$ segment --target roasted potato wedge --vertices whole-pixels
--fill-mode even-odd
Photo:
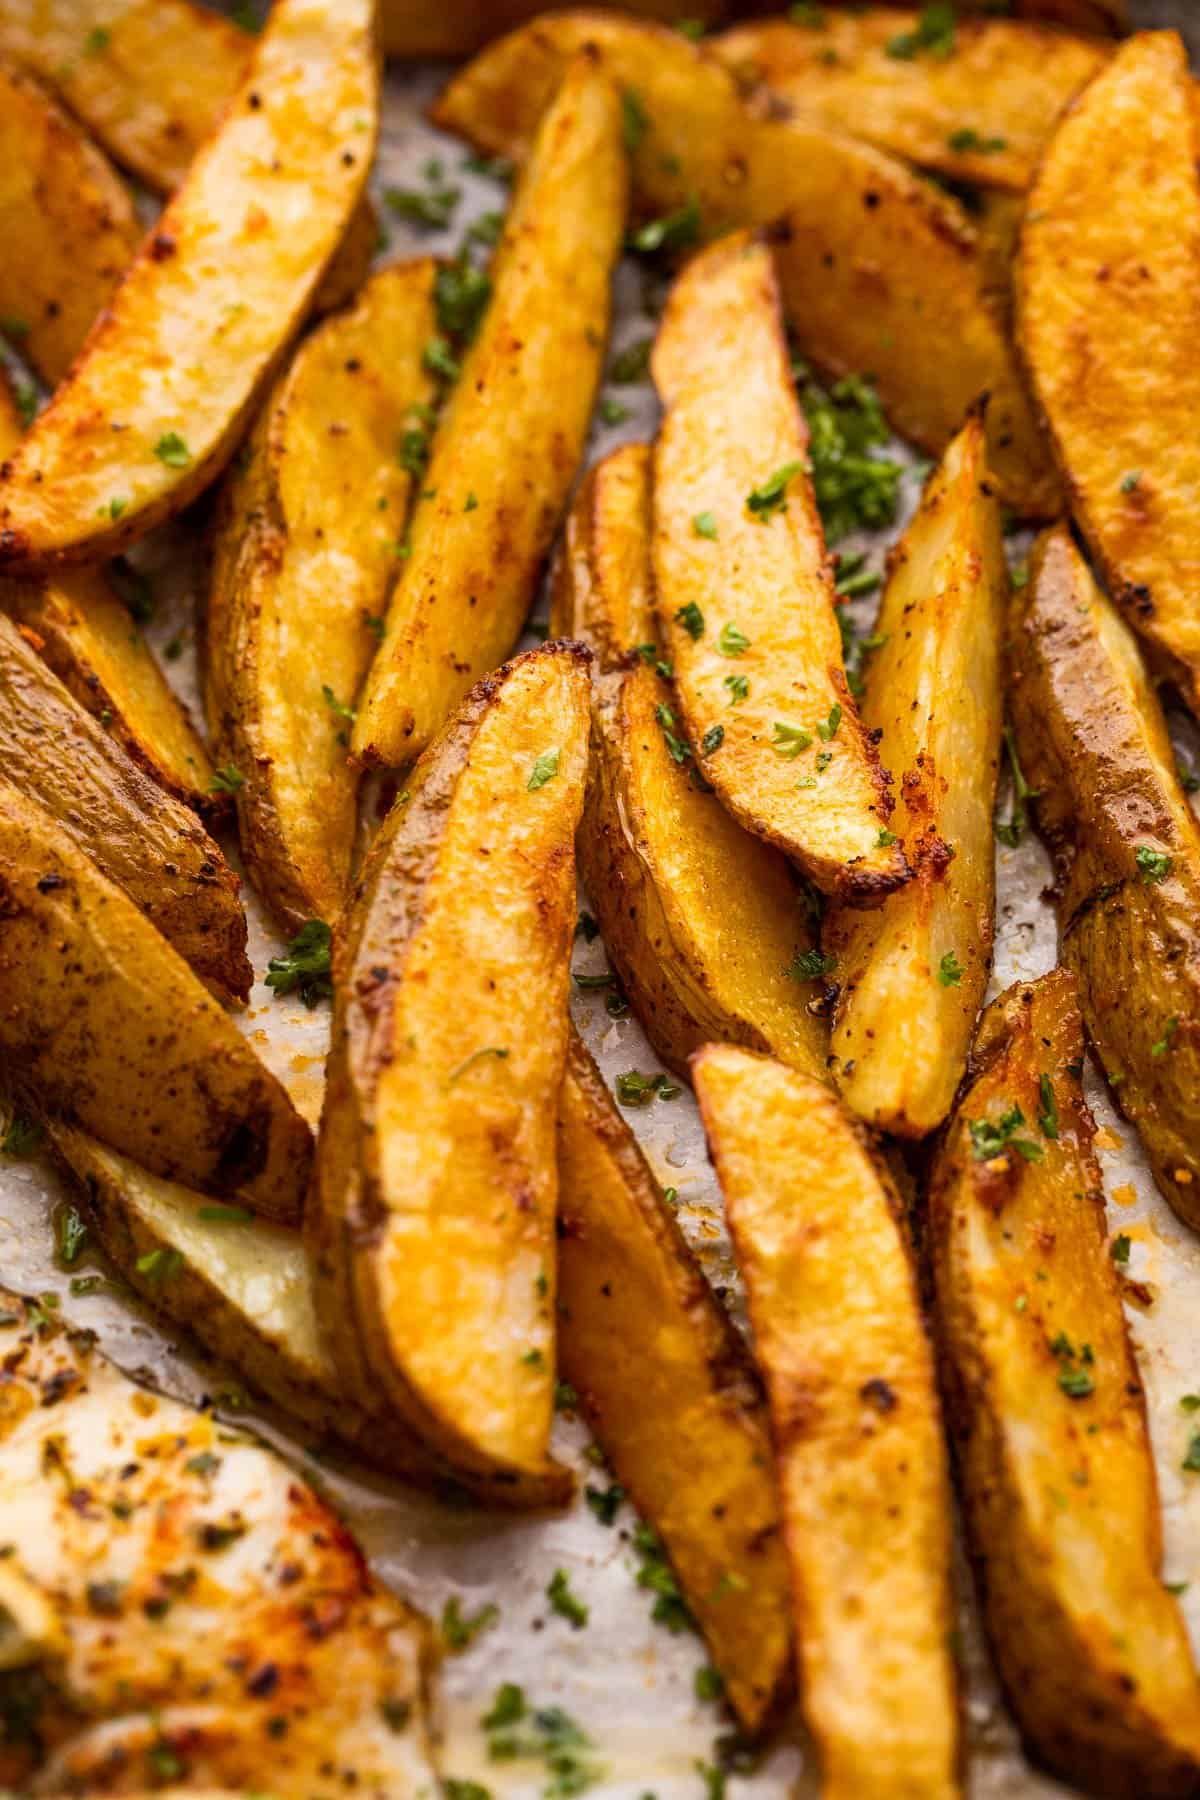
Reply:
[[[654,456],[653,570],[659,617],[696,766],[740,824],[790,855],[817,886],[851,904],[874,905],[909,877],[903,851],[886,827],[892,806],[886,776],[847,687],[834,605],[833,575],[807,469],[808,431],[794,391],[770,253],[763,243],[737,233],[698,255],[674,285],[653,350],[652,371],[665,412]]]
[[[575,915],[573,842],[587,769],[588,659],[583,646],[551,645],[520,657],[477,686],[425,757],[383,828],[336,939],[333,1035],[314,1189],[308,1209],[318,1284],[318,1313],[347,1390],[361,1402],[394,1409],[435,1452],[466,1472],[510,1478],[515,1496],[541,1500],[559,1472],[547,1460],[554,1380],[554,1123],[566,1046],[568,961]]]
[[[0,565],[29,566],[109,556],[194,498],[228,459],[263,380],[303,317],[361,193],[373,151],[378,97],[371,0],[278,0],[239,94],[143,245],[69,375],[7,463],[0,510]]]
[[[815,126],[863,138],[893,155],[956,180],[1023,193],[1065,106],[1102,67],[1110,52],[1098,42],[1022,21],[1001,18],[957,22],[950,55],[900,57],[888,48],[917,29],[920,13],[877,7],[854,13],[828,12],[819,30],[779,18],[748,22],[712,39],[707,47],[730,68],[745,91]]]
[[[45,1123],[53,1152],[86,1191],[88,1220],[99,1246],[155,1312],[191,1333],[259,1393],[309,1429],[335,1436],[373,1466],[425,1486],[463,1480],[437,1459],[390,1411],[362,1409],[347,1396],[319,1329],[309,1260],[300,1234],[232,1207],[207,1203],[203,1195],[153,1175],[75,1127],[52,1118]],[[477,1495],[492,1504],[504,1505],[509,1487],[493,1480],[475,1483]]]
[[[881,752],[900,778],[900,801],[891,823],[915,872],[914,881],[872,913],[842,911],[826,921],[823,942],[837,960],[838,995],[831,1042],[833,1072],[845,1102],[867,1122],[904,1137],[926,1136],[946,1118],[961,1078],[990,973],[995,897],[993,814],[1003,715],[1002,659],[1008,586],[998,503],[989,481],[983,420],[974,415],[929,480],[916,516],[892,555],[861,712],[865,730],[882,733]]]
[[[950,1579],[950,1501],[935,1375],[898,1195],[836,1098],[819,1082],[733,1047],[713,1045],[693,1058],[695,1087],[746,1289],[759,1364],[766,1380],[789,1558],[802,1706],[818,1751],[825,1795],[958,1796],[959,1716],[951,1638],[955,1616]]]
[[[750,122],[728,69],[677,32],[600,12],[574,11],[545,17],[491,46],[450,83],[434,108],[435,123],[464,135],[487,153],[524,157],[540,111],[571,54],[592,43],[617,87],[635,92],[647,123],[633,155],[634,196],[644,214],[669,215],[694,206],[705,234],[770,224],[785,309],[803,355],[832,374],[870,373],[895,429],[940,457],[980,393],[990,392],[989,459],[1003,499],[1025,514],[1051,516],[1060,508],[1058,479],[1023,386],[992,285],[993,270],[961,205],[873,146],[799,122]]]
[[[309,917],[336,918],[348,889],[356,830],[357,771],[347,758],[345,717],[371,661],[404,529],[411,478],[396,458],[399,440],[427,411],[434,383],[421,358],[435,329],[434,262],[426,260],[388,267],[373,277],[352,309],[326,320],[304,341],[263,408],[246,449],[228,478],[217,528],[206,620],[207,710],[219,760],[233,764],[243,778],[236,797],[243,855],[257,888],[280,921],[293,931]]]
[[[365,762],[406,764],[427,745],[473,683],[508,655],[520,634],[585,442],[607,337],[611,280],[624,229],[627,182],[619,97],[586,56],[570,67],[541,124],[528,168],[516,192],[492,270],[493,294],[439,423],[424,487],[414,509],[405,560],[389,606],[386,634],[372,664],[352,738],[354,753]]]
[[[247,999],[254,976],[246,956],[247,924],[238,895],[239,883],[219,848],[189,809],[165,794],[75,702],[10,619],[0,614],[0,766],[6,779],[46,810],[108,879],[120,887],[206,983],[236,998]]]
[[[179,955],[49,814],[4,780],[0,782],[0,1054],[7,1071],[49,1109],[65,1109],[86,1129],[158,1173],[220,1196],[235,1195],[268,1218],[297,1220],[312,1154],[312,1136],[284,1091]]]
[[[7,251],[0,261],[0,329],[51,387],[63,377],[132,258],[142,235],[130,197],[102,154],[30,75],[0,62],[0,228]]]
[[[742,1727],[756,1733],[791,1684],[791,1633],[787,1564],[780,1529],[765,1402],[744,1344],[709,1288],[636,1143],[582,1042],[572,1033],[559,1117],[559,1324],[561,1365],[619,1482],[664,1545]]]
[[[1200,402],[1200,373],[1191,349],[1200,326],[1200,184],[1197,137],[1185,48],[1177,33],[1143,33],[1126,42],[1063,118],[1030,194],[1017,265],[1017,332],[1037,400],[1044,412],[1076,518],[1117,603],[1148,642],[1168,659],[1195,708],[1200,707],[1200,531],[1193,500],[1200,474],[1200,446],[1191,425]]]
[[[375,1585],[359,1550],[336,1515],[282,1458],[249,1436],[126,1377],[95,1350],[95,1333],[67,1328],[42,1305],[0,1292],[6,1327],[5,1431],[0,1493],[1,1538],[54,1612],[60,1649],[21,1679],[4,1678],[4,1707],[14,1726],[0,1738],[0,1781],[7,1792],[127,1797],[142,1784],[194,1799],[209,1790],[258,1791],[269,1759],[271,1790],[280,1800],[301,1800],[323,1788],[329,1767],[355,1772],[361,1792],[403,1799],[437,1787],[424,1713],[425,1677],[432,1659],[428,1627],[399,1597]]]
[[[716,1037],[770,1052],[788,1063],[823,1077],[829,1042],[824,1020],[809,1009],[815,991],[798,983],[799,959],[816,947],[811,913],[784,857],[739,827],[713,795],[696,785],[680,756],[684,747],[668,723],[673,695],[654,667],[657,657],[650,559],[650,451],[645,445],[628,445],[613,453],[586,479],[569,520],[553,586],[550,627],[554,635],[582,639],[594,652],[591,762],[577,846],[581,875],[621,982],[660,1057],[680,1074],[698,1045]]]
[[[1014,1713],[1034,1755],[1087,1792],[1134,1797],[1194,1794],[1200,1781],[1200,1694],[1181,1615],[1162,1583],[1160,1514],[1143,1398],[1106,1236],[1102,1181],[1093,1150],[1094,1123],[1082,1095],[1083,1034],[1071,975],[1061,969],[1035,983],[1011,988],[991,1005],[982,1022],[973,1069],[933,1168],[929,1223],[950,1420],[975,1568],[992,1649]]]
[[[1011,705],[1022,771],[1035,794],[1036,817],[1057,864],[1060,958],[1075,973],[1087,1028],[1123,1113],[1138,1127],[1160,1189],[1183,1220],[1200,1228],[1200,829],[1181,788],[1162,710],[1132,636],[1100,592],[1064,525],[1044,537],[1035,550],[1028,585],[1013,596]]]

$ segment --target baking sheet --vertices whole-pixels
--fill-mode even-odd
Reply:
[[[721,1704],[696,1698],[695,1674],[707,1661],[701,1640],[689,1633],[674,1637],[649,1617],[654,1596],[637,1586],[632,1513],[626,1504],[607,1528],[583,1502],[589,1436],[580,1420],[559,1415],[554,1450],[580,1473],[580,1502],[567,1514],[535,1519],[448,1510],[290,1434],[278,1418],[254,1410],[237,1414],[285,1450],[340,1508],[381,1577],[436,1618],[453,1597],[468,1618],[493,1605],[498,1613],[464,1652],[446,1657],[436,1699],[443,1775],[482,1782],[498,1799],[533,1800],[548,1783],[541,1761],[489,1762],[481,1722],[501,1681],[518,1682],[533,1705],[562,1707],[590,1737],[597,1779],[589,1791],[610,1800],[694,1800],[707,1792],[733,1727]],[[1166,1540],[1165,1579],[1192,1583],[1181,1599],[1195,1645],[1200,1648],[1200,1480],[1180,1471],[1191,1428],[1178,1399],[1200,1385],[1194,1318],[1200,1314],[1200,1243],[1176,1221],[1152,1185],[1134,1135],[1118,1118],[1092,1068],[1087,1091],[1097,1115],[1111,1229],[1132,1239],[1129,1274],[1152,1291],[1153,1305],[1130,1313],[1158,1463]],[[193,1402],[221,1390],[230,1376],[181,1345],[114,1285],[83,1297],[69,1294],[70,1276],[104,1267],[90,1256],[68,1273],[55,1265],[52,1210],[68,1193],[47,1163],[0,1159],[0,1272],[18,1290],[57,1292],[68,1321],[95,1329],[106,1352],[127,1371]],[[454,249],[473,218],[506,202],[497,184],[464,168],[465,147],[428,129],[420,115],[442,72],[389,73],[384,132],[374,184],[391,241],[384,257]],[[693,1101],[687,1092],[628,1115],[661,1182],[679,1190],[679,1219],[711,1278],[736,1303],[737,1284]],[[1026,1765],[981,1647],[966,1571],[959,1568],[972,1797],[1046,1796],[1071,1792]],[[1039,843],[1029,836],[1015,851],[998,847],[999,912],[993,992],[1054,966],[1055,920],[1042,895],[1050,872]],[[259,980],[239,1022],[312,1122],[318,1114],[329,1012],[274,998]],[[195,701],[192,611],[199,564],[195,524],[157,534],[138,556],[154,583],[157,613],[148,629],[157,646],[183,647],[168,668],[185,696]],[[818,1792],[802,1734],[797,1726],[748,1769],[728,1773],[728,1800],[806,1800]],[[606,1077],[660,1067],[634,1019],[611,1020],[601,992],[573,996],[575,1020]],[[440,234],[401,228],[387,212],[386,187],[421,187],[430,157],[442,160],[446,183],[464,189],[451,229]],[[617,279],[614,353],[651,332],[660,284],[644,268],[626,263]],[[631,409],[628,421],[595,435],[590,457],[654,430],[652,391],[646,385],[607,390]],[[590,1612],[579,1631],[549,1609],[545,1587],[560,1567]],[[281,943],[247,887],[251,958],[260,978]],[[602,944],[577,940],[575,969],[596,974],[606,966]],[[1191,23],[1183,5],[1141,8],[1144,23]],[[841,546],[869,549],[876,565],[893,532]],[[904,481],[903,516],[910,510],[919,487],[916,473]]]

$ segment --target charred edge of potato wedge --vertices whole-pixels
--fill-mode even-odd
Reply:
[[[357,826],[358,769],[349,758],[346,727],[335,708],[353,702],[369,664],[396,566],[395,545],[403,538],[412,478],[397,459],[397,447],[414,417],[424,417],[435,387],[421,357],[435,330],[435,261],[422,259],[383,268],[366,284],[353,308],[323,322],[305,339],[266,401],[242,455],[226,479],[219,502],[205,620],[207,714],[220,754],[242,774],[236,800],[242,852],[259,891],[281,924],[293,932],[309,918],[336,918],[349,887]]]
[[[1143,1396],[1108,1247],[1100,1172],[1093,1152],[1094,1124],[1082,1093],[1083,1035],[1071,973],[1061,968],[1037,982],[1008,989],[983,1015],[974,1063],[932,1170],[929,1222],[948,1414],[984,1615],[1001,1678],[1030,1751],[1059,1775],[1114,1796],[1193,1794],[1200,1776],[1200,1697],[1181,1614],[1161,1583],[1161,1528]]]
[[[189,809],[162,791],[79,705],[27,640],[29,634],[0,612],[0,748],[5,776],[47,811],[104,875],[117,884],[203,981],[229,996],[246,1000],[254,975],[246,955],[247,924],[239,897],[240,883],[218,847]]]
[[[1061,958],[1074,972],[1087,1029],[1121,1110],[1138,1128],[1159,1188],[1185,1223],[1200,1226],[1200,955],[1196,921],[1200,906],[1200,830],[1181,786],[1162,710],[1132,634],[1096,586],[1065,525],[1042,537],[1031,560],[1028,584],[1014,595],[1011,625],[1011,707],[1018,749],[1038,823],[1056,862]]]
[[[990,972],[995,895],[993,813],[1003,714],[1002,662],[1008,585],[998,504],[990,482],[982,417],[974,414],[928,482],[915,518],[892,551],[861,708],[865,729],[881,735],[881,753],[897,772],[900,796],[892,824],[916,873],[914,881],[872,913],[835,913],[826,920],[822,944],[837,957],[838,997],[831,1036],[832,1066],[842,1098],[865,1121],[905,1137],[927,1136],[948,1114],[966,1061]]]
[[[555,1063],[565,1054],[569,948],[575,913],[572,847],[585,776],[588,651],[580,644],[552,644],[522,655],[478,684],[426,754],[376,840],[337,935],[333,1037],[309,1229],[319,1281],[318,1309],[333,1355],[352,1394],[384,1396],[422,1438],[457,1467],[511,1484],[514,1503],[536,1505],[561,1498],[571,1478],[547,1459],[553,1380],[553,1252]],[[391,1146],[398,1119],[419,1117],[429,1182],[399,1192]],[[478,851],[469,848],[484,829],[489,888],[478,890]],[[455,1212],[448,1203],[442,1154],[453,1143]],[[406,1085],[416,1083],[422,1097],[414,1111],[401,1105]],[[498,1204],[516,1180],[522,1197],[510,1208]],[[442,1317],[454,1278],[454,1328]],[[418,1312],[404,1296],[414,1283],[423,1298]],[[550,802],[540,815],[528,810],[540,794]],[[459,1380],[453,1370],[466,1357],[472,1373]],[[540,740],[550,730],[560,739],[555,749]],[[490,1290],[503,1273],[504,1300]]]
[[[817,886],[850,905],[874,906],[911,876],[902,847],[885,828],[892,806],[887,777],[846,684],[831,568],[808,471],[808,431],[794,390],[771,255],[761,238],[739,232],[697,254],[673,286],[654,345],[652,370],[664,411],[654,455],[652,558],[656,604],[696,765],[741,825],[788,854]],[[733,706],[727,684],[731,669],[746,674],[745,695]],[[710,532],[696,529],[707,508]]]
[[[367,180],[377,127],[379,86],[371,0],[277,0],[238,92],[134,258],[63,383],[0,471],[0,567],[25,572],[113,555],[196,497],[228,460],[258,394],[305,314]],[[177,375],[168,394],[144,372],[169,364]],[[124,430],[110,429],[117,413]]]
[[[742,1340],[711,1292],[635,1141],[582,1042],[572,1033],[559,1116],[559,1334],[561,1366],[618,1480],[638,1511],[661,1538],[743,1729],[757,1733],[776,1715],[791,1684],[791,1632],[787,1570],[771,1466],[769,1429],[760,1384]]]
[[[168,1178],[183,1179],[217,1197],[235,1197],[266,1217],[297,1221],[313,1150],[311,1133],[285,1092],[175,950],[139,912],[130,898],[95,867],[62,825],[5,780],[0,780],[0,959],[5,1005],[0,1018],[0,1053],[11,1075],[48,1107],[68,1110],[85,1127]]]
[[[889,1792],[958,1799],[961,1754],[958,1688],[951,1643],[955,1615],[950,1573],[951,1503],[932,1347],[927,1337],[900,1200],[862,1132],[832,1093],[812,1079],[730,1046],[708,1045],[692,1059],[696,1093],[747,1295],[758,1360],[767,1389],[788,1554],[801,1700],[828,1795],[865,1794],[883,1782]]]
[[[628,445],[614,452],[586,477],[569,519],[552,581],[551,632],[584,640],[595,655],[588,785],[577,844],[581,875],[624,989],[659,1056],[685,1077],[690,1053],[712,1037],[741,1042],[823,1077],[829,1041],[823,1019],[809,1005],[812,990],[799,983],[797,958],[817,944],[811,910],[784,857],[742,829],[670,754],[658,709],[671,706],[671,690],[653,666],[658,660],[649,560],[650,452],[646,445]]]

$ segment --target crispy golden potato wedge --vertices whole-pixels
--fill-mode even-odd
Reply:
[[[186,504],[212,479],[232,451],[263,380],[304,315],[362,190],[373,151],[379,97],[370,0],[278,0],[243,87],[143,245],[70,373],[6,465],[0,504],[0,565],[29,566],[108,556]]]
[[[51,387],[63,377],[132,258],[142,234],[130,197],[102,154],[30,75],[0,62],[0,231],[7,250],[0,262],[0,329]]]
[[[586,642],[595,656],[588,788],[577,843],[581,875],[621,981],[659,1056],[680,1074],[698,1045],[718,1037],[762,1051],[823,1077],[829,1037],[823,1019],[809,1009],[815,991],[798,980],[816,941],[811,913],[784,857],[739,827],[712,794],[698,787],[681,757],[684,747],[671,722],[672,692],[658,674],[650,557],[650,451],[642,444],[614,451],[585,481],[570,517],[553,584],[550,631]]]
[[[674,286],[660,325],[651,366],[665,412],[654,456],[653,570],[660,622],[696,766],[740,824],[786,852],[821,889],[854,905],[874,905],[909,877],[903,850],[886,828],[892,807],[887,778],[847,688],[835,612],[833,578],[807,467],[808,431],[794,391],[770,254],[763,243],[737,233],[695,257]],[[740,675],[749,685],[742,691],[729,686]]]
[[[1093,1149],[1094,1123],[1082,1095],[1083,1034],[1071,974],[1059,969],[1036,983],[1009,988],[983,1016],[972,1073],[933,1167],[929,1222],[947,1399],[973,1558],[992,1650],[1011,1705],[1032,1752],[1061,1776],[1093,1792],[1132,1797],[1193,1794],[1200,1779],[1200,1694],[1181,1615],[1161,1581],[1162,1546],[1156,1482],[1142,1396],[1106,1235],[1101,1177]]]
[[[860,137],[895,156],[950,177],[987,187],[1025,191],[1063,108],[1105,63],[1110,52],[1102,43],[1006,17],[957,22],[951,54],[900,57],[888,48],[917,30],[920,13],[877,7],[854,13],[828,12],[819,30],[779,19],[747,22],[711,40],[708,48],[732,70],[744,90],[775,108],[782,103],[793,116],[824,129]]]
[[[677,32],[601,12],[580,10],[546,16],[492,45],[451,82],[432,111],[436,123],[469,138],[481,150],[522,159],[542,108],[568,57],[592,43],[617,87],[635,95],[635,113],[634,194],[642,213],[670,215],[695,206],[705,234],[771,224],[784,306],[803,355],[835,376],[869,372],[895,429],[940,457],[980,393],[990,392],[989,458],[1004,501],[1032,516],[1052,516],[1060,507],[1058,479],[1023,386],[992,285],[994,272],[961,205],[905,166],[867,144],[802,123],[751,122],[728,69]]]
[[[693,1058],[695,1087],[747,1293],[758,1359],[766,1380],[789,1558],[802,1706],[820,1758],[825,1795],[958,1796],[959,1716],[951,1638],[955,1617],[950,1580],[950,1503],[936,1382],[899,1197],[837,1099],[818,1082],[734,1047],[710,1045]]]
[[[1030,194],[1017,265],[1017,335],[1061,465],[1070,504],[1113,596],[1134,626],[1177,672],[1194,708],[1200,705],[1200,534],[1193,499],[1200,476],[1200,446],[1191,425],[1200,403],[1200,372],[1191,351],[1200,323],[1200,184],[1197,135],[1185,49],[1177,33],[1142,33],[1125,43],[1063,118]]]
[[[791,1684],[791,1632],[787,1561],[782,1541],[765,1402],[746,1348],[700,1272],[636,1142],[581,1041],[572,1033],[559,1117],[559,1324],[561,1365],[619,1482],[662,1542],[724,1682],[725,1693],[747,1732],[759,1731]]]
[[[238,895],[239,883],[219,848],[189,809],[165,794],[75,702],[11,620],[0,613],[0,763],[5,778],[47,811],[109,880],[119,886],[205,982],[231,996],[247,999],[254,976],[246,955],[247,925]]]
[[[1180,783],[1162,709],[1131,634],[1099,591],[1064,525],[1038,542],[1026,587],[1013,596],[1011,707],[1022,770],[1035,795],[1036,818],[1056,861],[1061,959],[1075,973],[1083,1016],[1120,1108],[1138,1128],[1161,1191],[1185,1222],[1200,1227],[1200,832]]]
[[[435,263],[428,259],[384,269],[371,280],[352,309],[326,320],[305,340],[271,394],[225,488],[216,534],[206,622],[207,710],[220,761],[232,764],[243,778],[236,797],[243,855],[257,888],[280,921],[292,931],[309,918],[336,918],[349,885],[356,830],[357,770],[348,759],[346,718],[377,642],[406,516],[411,476],[398,462],[397,447],[408,430],[420,446],[434,383],[421,358],[435,328]]]
[[[349,1394],[396,1411],[435,1452],[466,1472],[510,1478],[515,1497],[540,1502],[563,1474],[547,1461],[554,1378],[554,1124],[566,1044],[568,960],[575,916],[573,839],[582,804],[587,755],[588,659],[583,646],[553,644],[521,656],[476,687],[423,760],[382,830],[336,939],[333,1036],[314,1187],[308,1210],[318,1284],[318,1312]]]
[[[865,1121],[904,1137],[924,1137],[946,1118],[962,1075],[990,972],[995,900],[993,817],[1004,705],[1002,662],[1008,583],[998,503],[989,481],[983,420],[974,415],[928,482],[919,510],[892,555],[862,707],[863,726],[882,735],[881,753],[898,773],[901,799],[891,823],[915,872],[915,880],[872,913],[842,911],[826,920],[823,942],[837,960],[838,995],[831,1040],[834,1074],[845,1102]]]
[[[569,69],[539,129],[531,160],[516,193],[492,268],[493,295],[438,425],[424,487],[413,511],[408,553],[391,599],[385,635],[371,668],[351,741],[356,755],[366,763],[404,764],[421,752],[472,684],[509,654],[520,633],[584,447],[608,332],[611,279],[624,228],[627,182],[619,99],[608,82],[584,56]]]
[[[48,1108],[67,1110],[83,1127],[158,1173],[220,1196],[234,1195],[265,1216],[285,1221],[298,1219],[312,1152],[311,1134],[284,1091],[178,954],[137,909],[132,900],[92,863],[65,828],[5,780],[0,782],[0,1053],[8,1072]]]
[[[254,40],[224,17],[188,0],[0,0],[0,54],[26,66],[53,88],[109,154],[157,193],[174,190],[241,82],[254,49]]]
[[[235,1207],[212,1203],[194,1191],[158,1177],[63,1120],[48,1119],[45,1126],[53,1152],[86,1191],[89,1224],[100,1247],[154,1312],[188,1331],[263,1396],[306,1427],[336,1437],[374,1466],[423,1485],[461,1479],[442,1463],[390,1411],[362,1409],[347,1396],[318,1325],[311,1266],[300,1234]],[[479,1481],[473,1491],[493,1504],[504,1505],[509,1490],[503,1482]]]

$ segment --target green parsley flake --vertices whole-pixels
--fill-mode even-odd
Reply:
[[[687,603],[675,611],[674,618],[695,642],[703,635],[705,628],[704,615],[695,601]]]
[[[191,454],[185,441],[178,433],[172,431],[163,435],[154,446],[154,455],[167,466],[174,468],[186,468],[191,462]]]
[[[62,1267],[72,1267],[87,1245],[89,1235],[87,1226],[77,1209],[68,1204],[56,1215],[55,1223],[56,1252],[58,1261]]]
[[[672,213],[650,221],[633,231],[627,239],[627,247],[635,252],[649,254],[685,248],[695,243],[700,235],[700,211],[697,196],[692,192],[683,206]]]
[[[963,127],[951,133],[947,140],[948,147],[957,153],[970,153],[988,155],[1004,151],[1007,147],[1007,140],[1001,136],[985,137],[971,127]]]
[[[289,943],[284,954],[269,961],[265,982],[278,997],[296,991],[306,1007],[312,1011],[320,1000],[332,996],[331,950],[332,936],[329,925],[320,919],[311,919],[305,923]]]
[[[718,527],[715,515],[710,510],[695,515],[693,519],[693,535],[712,540],[718,539]]]
[[[588,1624],[589,1608],[571,1590],[567,1572],[561,1568],[557,1568],[546,1589],[546,1595],[554,1612],[568,1620],[574,1630],[579,1630]]]
[[[809,457],[816,503],[825,529],[826,540],[831,547],[857,528],[879,529],[894,521],[904,465],[872,453],[890,438],[888,425],[871,384],[858,375],[845,378],[827,392],[811,379],[805,369],[800,394],[810,431]]]
[[[1009,727],[1005,726],[1003,730],[1003,739],[1009,760],[1012,784],[1012,810],[1008,822],[994,821],[994,833],[998,841],[1014,849],[1021,842],[1028,820],[1026,802],[1038,797],[1039,790],[1032,789],[1025,779],[1018,757],[1014,735]]]
[[[772,748],[781,756],[792,759],[811,746],[813,740],[811,734],[800,727],[793,726],[782,721],[775,721],[773,725],[773,739]]]
[[[1135,862],[1144,885],[1154,885],[1165,881],[1171,873],[1173,866],[1172,856],[1143,845],[1135,850]]]
[[[228,764],[216,769],[209,785],[209,792],[234,794],[245,785],[245,778],[234,765]]]
[[[609,380],[618,385],[634,385],[646,380],[649,370],[649,364],[653,343],[652,338],[645,338],[628,346],[614,357],[609,367]]]
[[[435,303],[440,332],[464,346],[472,342],[491,298],[492,284],[486,272],[476,267],[465,252],[453,262],[440,267],[435,278]]]
[[[667,1101],[678,1097],[682,1089],[672,1083],[665,1074],[646,1075],[635,1069],[618,1075],[616,1083],[616,1097],[621,1105],[628,1108],[647,1106],[657,1097]]]
[[[460,1602],[457,1596],[452,1596],[445,1602],[440,1621],[440,1631],[443,1642],[451,1653],[461,1653],[486,1629],[499,1618],[499,1608],[494,1604],[487,1604],[469,1618],[462,1613]]]
[[[797,981],[808,981],[820,979],[833,972],[837,965],[837,960],[835,956],[822,953],[819,949],[815,949],[797,953],[787,971],[788,976]]]
[[[626,1497],[624,1488],[618,1483],[614,1482],[607,1489],[599,1489],[588,1485],[585,1489],[585,1499],[590,1509],[599,1522],[606,1526],[612,1526],[622,1503]]]
[[[145,1276],[150,1283],[156,1287],[173,1278],[184,1265],[184,1258],[178,1250],[160,1247],[141,1255],[135,1262],[136,1272]]]
[[[510,1052],[506,1046],[484,1046],[474,1051],[453,1068],[446,1077],[447,1085],[452,1084],[471,1068],[485,1059],[494,1058],[500,1061],[508,1060]]]
[[[1164,1021],[1162,1036],[1151,1046],[1151,1055],[1156,1058],[1164,1057],[1171,1047],[1178,1029],[1179,1021],[1178,1016],[1171,1016]]]
[[[384,200],[394,214],[405,221],[426,229],[437,230],[448,228],[452,222],[454,213],[462,197],[462,189],[456,186],[434,185],[422,190],[387,187],[384,191]]]
[[[840,704],[835,704],[831,709],[826,721],[817,723],[817,732],[822,741],[827,743],[833,739],[836,735],[843,717],[843,710]]]
[[[947,59],[955,50],[956,9],[950,0],[935,0],[922,9],[915,29],[895,36],[888,41],[885,47],[888,56],[900,60],[911,60],[924,51],[934,58]]]
[[[746,502],[748,511],[762,523],[767,523],[776,511],[787,510],[787,489],[790,483],[805,467],[804,462],[794,461],[782,466],[750,493]]]
[[[723,685],[729,690],[730,696],[729,705],[734,705],[743,701],[748,697],[750,689],[749,678],[743,675],[729,675],[723,678]]]
[[[968,1128],[976,1161],[990,1161],[1000,1156],[1010,1144],[1026,1161],[1040,1161],[1044,1154],[1042,1147],[1031,1140],[1018,1139],[1015,1134],[1026,1122],[1020,1105],[1015,1103],[1002,1113],[998,1120],[984,1119],[969,1121]]]
[[[720,748],[724,741],[725,732],[722,725],[716,724],[707,731],[702,740],[701,748],[704,755],[710,755]]]
[[[1110,1247],[1110,1254],[1113,1261],[1119,1268],[1124,1268],[1129,1264],[1131,1248],[1131,1240],[1128,1234],[1121,1233],[1115,1237]]]
[[[1057,1140],[1059,1133],[1059,1117],[1056,1098],[1051,1078],[1044,1071],[1039,1077],[1039,1092],[1040,1106],[1038,1118],[1039,1127],[1046,1139]]]
[[[535,761],[527,781],[527,791],[537,791],[551,781],[559,773],[560,750],[556,748],[539,755]]]
[[[965,971],[963,967],[959,962],[955,953],[952,949],[944,955],[940,962],[938,972],[938,982],[944,987],[958,986]]]
[[[621,90],[622,133],[625,149],[631,156],[637,152],[650,126],[649,116],[639,92],[631,88],[625,88]]]
[[[750,646],[750,640],[733,623],[726,623],[722,628],[718,638],[718,648],[721,654],[727,657],[736,657],[742,655]]]

